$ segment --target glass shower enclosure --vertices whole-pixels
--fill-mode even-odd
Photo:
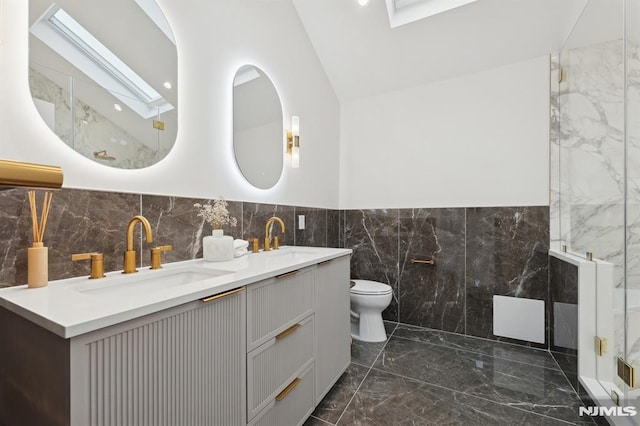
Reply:
[[[578,288],[585,297],[593,298],[594,312],[581,312],[578,322],[594,321],[593,346],[588,353],[580,353],[578,357],[594,357],[594,372],[579,371],[582,384],[591,396],[606,395],[613,406],[636,407],[640,413],[640,390],[632,375],[640,369],[640,0],[589,0],[561,51],[551,61],[551,247],[557,251],[569,253],[595,265],[595,289]],[[623,420],[632,424],[640,424],[640,414]]]

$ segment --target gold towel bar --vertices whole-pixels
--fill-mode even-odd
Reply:
[[[244,287],[241,287],[234,290],[229,291],[219,294],[201,299],[201,301],[205,303],[209,302],[228,296],[244,291]]]
[[[411,265],[412,264],[422,264],[435,265],[435,260],[433,259],[426,260],[418,259],[414,259],[416,258],[410,260]]]

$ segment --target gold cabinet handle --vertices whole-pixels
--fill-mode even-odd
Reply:
[[[284,338],[290,334],[296,331],[301,325],[298,323],[297,323],[288,328],[277,335],[274,337],[278,340],[280,340]]]
[[[323,261],[318,263],[319,267],[321,265],[325,265],[330,263],[335,259],[328,259],[330,260]]]
[[[278,278],[278,279],[287,277],[292,276],[298,273],[299,271],[300,270],[295,270],[284,274],[278,275],[274,278]]]
[[[276,401],[280,401],[284,399],[299,383],[302,380],[299,378],[295,378],[287,387],[276,396]]]
[[[246,288],[242,287],[222,293],[201,299],[201,301],[205,303],[220,299],[224,297],[230,296],[241,292]]]
[[[151,257],[150,262],[151,264],[150,269],[162,269],[161,262],[161,253],[172,250],[172,245],[164,245],[162,246],[155,247],[151,249]]]
[[[435,265],[435,260],[433,259],[426,260],[420,259],[414,259],[416,258],[410,260],[411,265],[412,264],[422,264]]]
[[[87,253],[72,254],[71,259],[72,261],[85,260],[91,260],[91,271],[89,279],[97,279],[105,277],[104,272],[104,258],[102,253],[93,252]]]

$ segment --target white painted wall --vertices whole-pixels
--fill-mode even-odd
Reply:
[[[547,56],[457,78],[368,98],[341,103],[340,204],[340,208],[384,208],[549,205],[549,60]]]
[[[178,47],[179,91],[179,112],[178,137],[173,151],[160,163],[142,170],[119,170],[100,165],[79,155],[57,139],[39,116],[29,94],[28,79],[28,2],[23,0],[1,0],[0,47],[0,158],[59,165],[63,167],[66,187],[204,197],[223,197],[227,199],[336,208],[338,202],[339,104],[293,7],[289,1],[265,2],[249,0],[218,1],[204,0],[157,0],[173,28]],[[290,115],[301,116],[301,168],[288,168],[289,159],[285,159],[285,170],[279,183],[270,190],[254,189],[239,173],[232,151],[232,83],[236,70],[245,63],[255,64],[266,72],[275,84],[283,103],[285,128],[289,127]]]

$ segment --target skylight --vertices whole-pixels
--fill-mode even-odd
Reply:
[[[391,28],[397,27],[429,17],[476,1],[478,0],[385,0]]]
[[[31,33],[96,82],[145,119],[153,117],[160,113],[175,109],[160,94],[90,33],[62,9],[54,4],[30,28]]]

